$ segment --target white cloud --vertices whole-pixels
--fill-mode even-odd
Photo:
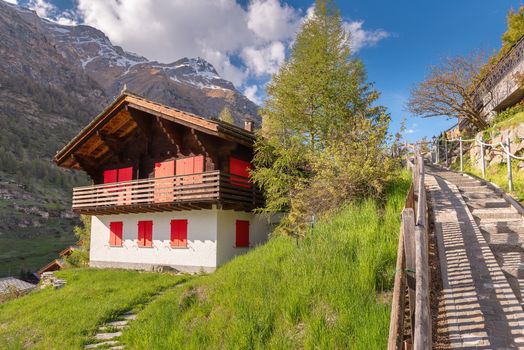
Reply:
[[[3,0],[8,3],[17,5],[18,4],[17,0]]]
[[[349,35],[350,47],[354,53],[365,47],[371,47],[376,45],[381,40],[389,37],[390,33],[380,29],[376,30],[367,30],[363,29],[364,21],[352,21],[348,22],[344,22],[344,26]]]
[[[262,39],[271,40],[283,40],[293,38],[299,27],[301,18],[299,12],[295,9],[285,4],[281,5],[278,0],[253,0],[249,6],[247,16],[247,27]]]
[[[276,73],[285,60],[285,45],[279,41],[275,41],[262,48],[247,47],[243,50],[241,56],[242,56],[247,67],[257,76],[269,75]]]
[[[305,12],[287,5],[283,0],[251,0],[244,8],[234,0],[201,0],[197,1],[177,0],[75,0],[76,9],[60,13],[50,0],[29,0],[28,6],[34,9],[40,16],[68,25],[79,23],[90,25],[103,31],[114,44],[122,46],[126,50],[138,53],[150,59],[162,62],[172,62],[183,57],[202,57],[214,65],[219,74],[232,82],[238,87],[243,87],[248,78],[255,78],[262,83],[278,70],[285,61],[287,51],[292,44],[299,26],[314,15],[312,6]],[[390,34],[382,30],[364,30],[362,21],[344,22],[344,26],[351,34],[351,47],[354,53],[362,48],[375,45]],[[253,91],[253,86],[248,86],[245,90],[255,96],[257,91]],[[263,87],[259,84],[258,92]]]
[[[244,90],[244,95],[253,102],[259,105],[261,104],[261,100],[259,96],[257,95],[258,89],[257,85],[249,85],[251,86],[247,86]]]
[[[36,11],[37,15],[41,17],[47,18],[51,16],[56,10],[56,8],[51,3],[47,2],[44,0],[30,0],[27,5],[27,7],[35,11]]]
[[[407,134],[412,134],[416,132],[416,130],[411,128],[409,129],[408,129],[404,132]]]

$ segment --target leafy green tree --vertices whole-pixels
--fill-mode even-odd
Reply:
[[[510,10],[507,16],[507,31],[502,35],[503,46],[508,48],[515,44],[524,34],[524,6],[521,6],[517,12]]]
[[[366,76],[362,62],[351,55],[348,35],[343,27],[339,12],[332,2],[327,0],[317,0],[312,18],[305,22],[294,43],[289,61],[284,64],[268,85],[266,105],[262,110],[263,122],[256,145],[255,162],[252,178],[265,191],[266,199],[265,212],[291,211],[281,226],[287,233],[298,234],[302,233],[309,217],[315,213],[325,212],[347,199],[380,192],[384,178],[383,170],[388,169],[389,161],[385,160],[385,141],[389,119],[383,107],[373,105],[379,95],[366,80]]]
[[[219,116],[219,120],[232,124],[234,124],[234,119],[232,115],[228,106],[225,106]]]
[[[65,258],[67,265],[71,267],[83,267],[88,266],[89,262],[90,239],[91,229],[91,217],[82,215],[80,218],[82,223],[82,225],[74,227],[74,235],[78,238],[79,242],[79,248],[73,251],[70,255]]]

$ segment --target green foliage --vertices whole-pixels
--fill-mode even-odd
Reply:
[[[521,6],[517,12],[510,10],[507,16],[507,30],[502,36],[503,47],[510,47],[517,43],[520,38],[524,35],[524,6]]]
[[[520,105],[516,105],[516,106],[511,107],[497,114],[489,124],[493,127],[497,125],[500,127],[501,123],[507,121],[508,121],[513,118],[518,114],[524,112],[524,106]]]
[[[219,120],[232,124],[234,124],[234,119],[232,115],[228,106],[225,106],[219,116]]]
[[[482,68],[479,75],[478,81],[482,79],[489,74],[489,73],[506,53],[510,50],[513,45],[517,43],[520,38],[524,35],[524,6],[521,6],[517,12],[512,9],[508,12],[507,19],[507,30],[502,36],[502,48],[497,52],[495,51],[489,58],[487,63]]]
[[[78,249],[74,250],[70,255],[65,257],[66,264],[71,267],[87,267],[89,264],[89,252],[90,248],[91,228],[91,217],[84,215],[80,217],[82,224],[81,226],[74,226],[74,233],[77,238],[80,245]]]
[[[390,313],[389,292],[393,283],[401,212],[410,181],[409,175],[396,173],[397,179],[386,187],[384,201],[368,199],[351,203],[317,223],[312,234],[298,242],[289,236],[276,236],[267,243],[229,262],[210,275],[195,278],[187,284],[166,293],[147,306],[138,316],[137,320],[124,330],[123,339],[128,349],[369,349],[386,348]]]
[[[373,105],[379,95],[367,81],[362,62],[350,56],[347,34],[343,28],[338,9],[330,1],[320,0],[316,3],[314,16],[305,22],[292,48],[290,59],[273,78],[268,87],[266,104],[261,113],[264,117],[256,148],[252,178],[264,191],[267,199],[265,212],[274,212],[291,210],[292,214],[283,220],[285,232],[300,235],[306,219],[314,212],[319,213],[337,206],[342,200],[379,192],[390,163],[385,156],[385,141],[389,119],[383,107]],[[336,194],[331,200],[320,195],[319,186],[327,186],[328,194]],[[363,177],[374,178],[378,181],[364,183],[359,180]],[[320,198],[324,199],[321,204],[316,200]],[[336,190],[331,190],[338,186],[344,186]]]
[[[29,348],[34,349],[80,349],[95,332],[98,326],[104,322],[113,320],[123,313],[145,303],[155,294],[186,279],[188,277],[165,274],[129,271],[86,269],[77,269],[54,272],[58,277],[66,279],[67,283],[62,289],[56,290],[49,288],[35,291],[26,296],[8,302],[0,305],[0,348],[15,349]]]

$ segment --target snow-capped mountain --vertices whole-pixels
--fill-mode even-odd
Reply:
[[[14,5],[2,4],[5,9],[14,10],[21,19],[31,24],[50,41],[59,54],[68,62],[86,74],[98,84],[110,98],[118,94],[125,85],[129,91],[139,94],[165,104],[169,105],[210,118],[217,117],[226,106],[229,108],[237,124],[242,126],[244,119],[250,119],[259,125],[260,119],[257,113],[257,106],[238,91],[231,82],[221,78],[213,66],[202,58],[183,58],[172,63],[160,63],[124,50],[120,47],[112,44],[108,37],[101,31],[86,25],[70,26],[61,25],[38,17],[35,12]]]

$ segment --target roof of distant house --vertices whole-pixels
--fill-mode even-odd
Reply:
[[[19,292],[24,292],[29,291],[36,287],[36,285],[26,282],[17,278],[11,277],[6,277],[4,278],[0,278],[0,294],[8,293],[11,289],[15,289]]]

